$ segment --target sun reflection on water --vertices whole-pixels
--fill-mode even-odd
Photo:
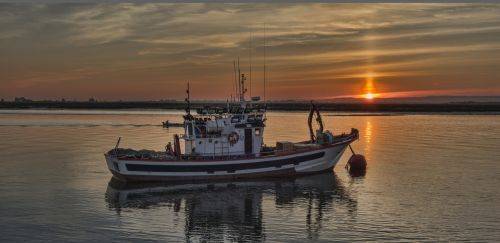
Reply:
[[[368,117],[366,123],[363,136],[365,140],[365,154],[368,155],[370,154],[371,148],[372,136],[373,128],[372,124],[371,119],[372,118]]]

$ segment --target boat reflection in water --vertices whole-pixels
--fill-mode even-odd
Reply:
[[[106,200],[110,208],[116,210],[119,214],[123,208],[131,209],[136,208],[146,209],[153,206],[170,205],[176,213],[184,211],[186,220],[184,228],[186,240],[222,240],[226,239],[240,241],[265,239],[264,219],[263,198],[274,198],[275,207],[300,207],[307,213],[304,219],[309,239],[314,238],[321,229],[323,217],[337,206],[347,207],[347,211],[353,214],[357,207],[357,201],[351,198],[336,175],[330,172],[313,175],[286,179],[275,179],[244,181],[218,182],[189,184],[143,183],[125,183],[113,178],[109,183],[106,194]],[[265,207],[271,207],[267,203]]]

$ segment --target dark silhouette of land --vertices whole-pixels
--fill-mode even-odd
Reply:
[[[500,102],[461,102],[439,103],[389,103],[382,101],[372,100],[374,101],[361,101],[349,103],[342,103],[326,101],[319,102],[315,102],[322,110],[327,111],[356,112],[452,112],[481,113],[500,112]],[[89,101],[33,101],[28,99],[18,100],[16,101],[6,101],[0,102],[0,109],[173,109],[180,110],[186,108],[186,103],[182,101],[98,101],[93,100]],[[310,103],[306,101],[272,101],[267,103],[268,110],[281,111],[304,111],[310,109]],[[227,102],[219,101],[192,101],[192,108],[200,108],[204,106],[214,106],[225,107]]]

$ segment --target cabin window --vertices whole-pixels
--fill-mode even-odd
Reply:
[[[239,123],[243,117],[240,115],[234,115],[231,119],[231,123]]]
[[[212,139],[209,139],[209,143],[212,143]]]

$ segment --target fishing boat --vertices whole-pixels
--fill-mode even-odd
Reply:
[[[359,138],[358,130],[353,128],[350,132],[336,135],[329,131],[323,129],[323,124],[319,110],[312,102],[308,120],[310,139],[297,142],[279,141],[273,146],[264,145],[263,140],[266,121],[266,104],[257,97],[246,99],[245,74],[238,74],[238,99],[227,103],[225,107],[201,107],[196,110],[196,114],[192,114],[191,109],[189,83],[187,88],[186,113],[183,117],[184,135],[174,135],[173,144],[169,142],[163,151],[139,150],[119,148],[120,138],[114,148],[105,153],[107,167],[116,178],[127,181],[191,181],[290,176],[330,171],[337,163],[348,146]],[[181,151],[181,139],[185,150]]]

